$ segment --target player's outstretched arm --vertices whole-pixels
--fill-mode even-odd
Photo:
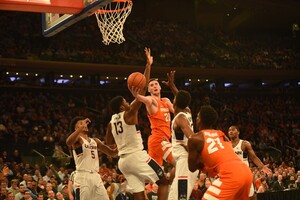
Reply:
[[[198,134],[200,134],[202,133],[199,133],[195,135],[190,136],[189,140],[188,141],[188,165],[189,169],[191,172],[195,172],[197,169],[202,168],[203,168],[203,164],[200,161],[200,156],[203,146],[203,139],[202,141]]]
[[[246,141],[244,141],[244,144],[246,148],[247,153],[248,151],[249,158],[253,161],[255,165],[259,167],[260,170],[263,170],[264,173],[268,173],[271,172],[271,169],[268,168],[266,164],[265,166],[262,161],[258,158],[254,151],[250,142]]]
[[[176,126],[175,131],[179,131],[181,130],[187,138],[188,138],[193,135],[194,135],[194,133],[190,126],[190,125],[187,118],[182,114],[180,114],[176,117],[175,122]]]
[[[144,73],[144,75],[146,79],[146,87],[144,88],[147,88],[147,85],[149,81],[150,77],[151,65],[152,67],[153,61],[153,57],[151,56],[151,52],[150,48],[145,47],[144,52],[145,50],[146,60],[147,61]],[[146,93],[146,90],[145,91]]]
[[[176,86],[174,82],[174,79],[176,71],[174,70],[173,70],[168,73],[167,74],[167,79],[169,80],[165,81],[162,81],[162,83],[163,83],[170,88],[174,96],[176,96],[176,95],[178,92],[179,91]]]
[[[133,88],[130,90],[132,94],[136,99],[137,100],[145,104],[147,106],[145,107],[151,106],[153,102],[153,98],[150,96],[145,96],[139,93],[141,92],[137,89],[135,88]]]
[[[109,121],[109,125],[108,123],[107,127],[105,141],[105,142],[108,146],[115,145],[115,141],[113,136],[112,131],[111,123]]]
[[[145,51],[146,58],[147,62],[144,72],[144,75],[146,79],[146,84],[144,88],[140,90],[137,88],[130,88],[130,91],[135,98],[138,94],[142,95],[145,95],[147,90],[148,84],[150,78],[151,66],[153,63],[153,57],[151,56],[151,52],[150,48],[145,47],[144,51]],[[131,104],[131,108],[129,112],[130,115],[135,115],[138,110],[141,106],[141,102],[143,103],[143,102],[138,100],[139,101],[134,100]]]
[[[118,155],[118,151],[117,148],[113,149],[112,149],[108,146],[106,145],[97,138],[95,138],[93,139],[97,142],[97,146],[98,150],[112,157],[116,157]]]

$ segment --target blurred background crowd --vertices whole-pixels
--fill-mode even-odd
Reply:
[[[5,31],[0,31],[0,57],[7,58],[34,59],[48,60],[114,64],[143,64],[145,60],[136,53],[146,45],[152,48],[156,60],[156,64],[163,66],[186,67],[215,68],[270,69],[292,69],[299,68],[300,60],[300,52],[299,48],[300,38],[293,35],[291,30],[281,32],[252,34],[254,32],[238,34],[233,31],[229,33],[220,28],[198,28],[191,24],[176,22],[167,22],[148,19],[144,20],[140,19],[127,19],[124,29],[125,42],[119,45],[112,45],[108,48],[103,48],[102,37],[94,17],[81,21],[55,36],[55,38],[46,38],[41,35],[41,14],[33,14],[30,16],[20,13],[8,12],[0,16],[0,26],[5,27]]]
[[[90,129],[91,136],[105,141],[105,130],[110,117],[107,104],[111,98],[119,93],[100,91],[92,91],[81,89],[73,90],[69,88],[65,89],[49,89],[43,88],[35,89],[13,88],[3,88],[0,97],[1,114],[0,123],[0,140],[1,145],[0,170],[8,166],[10,170],[6,177],[2,177],[3,196],[7,195],[11,189],[11,181],[18,180],[17,188],[21,188],[21,182],[25,183],[29,180],[38,185],[40,179],[44,180],[43,198],[48,199],[47,185],[52,184],[52,189],[55,193],[62,192],[59,186],[65,184],[74,168],[72,161],[69,157],[70,153],[67,148],[65,141],[69,133],[69,122],[75,115],[88,116],[92,122]],[[260,185],[264,184],[265,191],[269,191],[299,188],[300,179],[299,160],[300,151],[299,144],[299,117],[300,113],[299,96],[291,94],[271,93],[263,95],[243,94],[234,91],[222,93],[209,92],[205,93],[191,92],[193,97],[191,108],[195,119],[200,106],[204,104],[211,104],[217,109],[220,116],[217,127],[226,133],[230,125],[235,124],[241,127],[241,138],[250,141],[255,151],[264,163],[269,165],[272,170],[272,174],[265,174],[253,165],[251,165],[257,191]],[[100,172],[107,187],[114,182],[125,192],[126,187],[120,187],[124,181],[117,165],[117,158],[113,158],[102,155]],[[150,128],[144,107],[140,111],[139,123],[141,127],[145,149],[147,149],[147,139],[150,133]],[[199,178],[197,189],[195,188],[195,192],[199,190],[199,195],[205,191],[205,174],[201,174]],[[281,175],[285,186],[280,189],[272,187]],[[38,169],[39,178],[35,180],[31,179],[25,180],[24,176],[33,177]],[[122,94],[129,100],[133,99],[125,89]],[[166,88],[164,95],[173,98]],[[50,171],[49,180],[43,178]],[[177,87],[188,89],[183,84]],[[169,165],[164,168],[168,174]],[[149,184],[148,189],[152,190]],[[57,177],[57,173],[62,175]]]

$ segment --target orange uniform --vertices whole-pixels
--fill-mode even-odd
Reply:
[[[169,162],[173,159],[172,152],[172,146],[169,139],[170,139],[171,135],[170,124],[171,126],[171,120],[169,108],[166,102],[166,99],[162,98],[163,99],[157,100],[158,104],[158,111],[153,114],[149,114],[148,112],[148,116],[151,126],[151,135],[148,139],[148,153],[161,167],[163,164],[163,160],[165,160]]]
[[[202,130],[200,134],[203,134],[204,141],[204,145],[201,153],[201,157],[205,167],[212,176],[218,175],[218,177],[207,190],[202,199],[216,199],[237,200],[235,199],[244,200],[249,199],[249,195],[250,187],[252,183],[252,174],[248,166],[246,166],[234,152],[230,141],[224,141],[225,134],[219,130]]]

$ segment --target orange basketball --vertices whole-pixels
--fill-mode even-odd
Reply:
[[[132,72],[134,73],[130,74],[127,80],[127,85],[130,90],[132,87],[136,87],[140,89],[143,89],[146,85],[146,79],[144,75],[142,73],[138,72]]]

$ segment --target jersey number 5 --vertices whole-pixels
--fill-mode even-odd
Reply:
[[[120,121],[116,122],[114,124],[115,131],[117,135],[120,134],[124,133],[123,132],[123,129],[122,122]]]
[[[211,138],[207,138],[206,141],[209,145],[207,149],[208,149],[208,154],[211,154],[219,150],[220,148],[223,149],[224,147],[219,138],[214,138],[216,139]]]

